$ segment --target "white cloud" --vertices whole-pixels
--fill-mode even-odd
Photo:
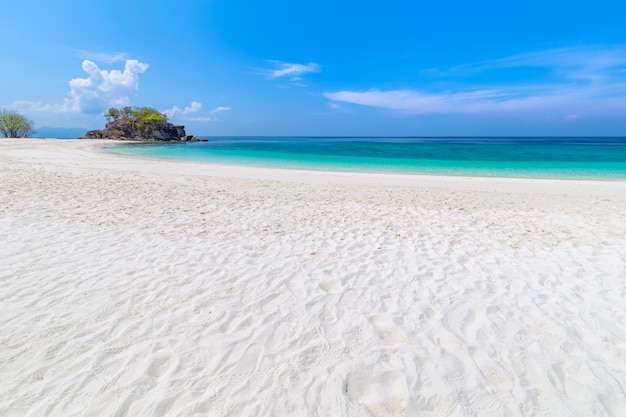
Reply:
[[[89,113],[96,113],[101,112],[109,106],[122,106],[129,105],[130,101],[127,95],[130,91],[138,90],[139,80],[139,75],[148,69],[148,65],[137,60],[126,60],[124,71],[116,70],[109,71],[101,69],[92,61],[84,60],[81,67],[89,76],[85,78],[76,78],[69,81],[71,99],[66,100],[65,107],[74,111]]]
[[[594,89],[578,90],[572,90],[564,88],[527,96],[522,96],[513,89],[506,91],[489,91],[429,93],[412,90],[396,90],[382,91],[376,90],[360,91],[343,91],[331,93],[323,93],[325,97],[335,101],[387,109],[413,114],[463,114],[555,112],[560,114],[573,112],[580,113],[606,113],[610,114],[621,113],[626,113],[626,96],[616,97],[604,97],[596,95]]]
[[[182,114],[183,116],[187,116],[193,113],[197,112],[202,108],[202,104],[197,101],[192,101],[189,106],[187,106],[182,109],[177,106],[173,106],[173,107],[164,111],[165,114],[170,118],[174,117],[177,114]]]
[[[115,52],[111,53],[105,52],[94,52],[83,50],[79,50],[75,52],[83,58],[91,60],[108,64],[125,61],[128,55],[127,53],[121,52]]]
[[[183,114],[186,114],[198,112],[202,107],[202,105],[200,102],[196,101],[192,101],[190,105],[190,106],[185,107],[183,111]]]
[[[357,91],[349,90],[323,93],[325,97],[333,101],[375,107],[413,114],[482,114],[507,112],[513,114],[528,113],[562,115],[562,120],[571,121],[592,113],[626,114],[626,78],[621,70],[626,66],[626,48],[601,49],[581,48],[569,48],[517,55],[505,58],[460,66],[444,71],[438,71],[436,75],[457,78],[458,88],[445,91],[431,91],[416,89],[379,90],[375,89]],[[508,82],[494,83],[489,76],[483,78],[487,80],[471,80],[468,85],[467,77],[476,76],[481,77],[485,72],[511,68],[516,71],[517,78]],[[546,75],[539,82],[531,78],[525,79],[518,77],[526,68],[544,67]],[[484,85],[484,88],[466,88],[470,85]]]
[[[85,59],[82,64],[82,68],[89,76],[85,78],[76,78],[69,81],[70,90],[68,98],[64,99],[62,103],[47,103],[22,101],[14,103],[15,107],[28,111],[39,112],[74,113],[100,114],[111,106],[118,107],[130,105],[129,93],[138,90],[139,84],[139,75],[148,69],[148,64],[142,63],[136,60],[127,60],[123,71],[119,70],[113,70],[109,71],[101,69],[93,62]]]
[[[89,74],[89,78],[78,78],[74,79],[69,82],[71,89],[78,89],[87,87],[107,93],[121,88],[138,89],[138,74],[145,72],[149,66],[136,60],[127,60],[124,71],[116,70],[109,71],[100,69],[94,62],[85,59],[82,64],[83,70]]]
[[[205,122],[209,121],[214,122],[212,121],[217,121],[220,119],[210,117],[208,116],[198,116],[196,117],[186,117],[185,120],[190,121],[201,121]]]
[[[182,109],[178,106],[174,106],[171,108],[164,111],[168,118],[172,118],[179,115],[181,119],[185,120],[194,121],[216,121],[217,119],[207,116],[199,115],[195,115],[200,111],[202,107],[202,103],[196,101],[192,101],[189,106],[187,106]],[[208,112],[209,114],[225,112],[230,110],[230,107],[219,106],[214,109]]]
[[[502,94],[494,90],[477,91],[465,93],[450,93],[432,94],[411,90],[399,90],[381,91],[374,89],[362,92],[354,91],[343,91],[332,93],[323,93],[327,98],[336,101],[362,105],[422,114],[453,113],[474,113],[485,109],[486,105],[490,103],[496,103],[502,98]],[[505,99],[500,103],[506,103]]]
[[[273,64],[275,68],[269,69],[263,69],[259,71],[268,79],[286,78],[295,83],[301,81],[304,74],[311,73],[320,72],[321,68],[317,63],[313,62],[306,64],[289,63],[276,60],[267,60],[266,62]],[[304,85],[298,84],[302,86]]]
[[[177,114],[181,112],[181,110],[179,107],[175,106],[172,106],[174,107],[164,110],[163,113],[165,113],[170,119],[172,118]]]
[[[454,75],[465,75],[494,70],[517,68],[544,68],[552,71],[559,76],[572,79],[594,80],[614,72],[621,72],[626,64],[626,48],[622,46],[604,47],[579,46],[577,47],[562,48],[518,54],[502,58],[477,62],[458,66],[445,70],[441,74]]]

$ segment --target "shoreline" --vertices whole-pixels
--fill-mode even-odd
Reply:
[[[606,193],[615,193],[619,196],[626,196],[626,181],[597,179],[532,178],[441,175],[402,173],[334,171],[236,165],[229,164],[168,160],[122,154],[104,150],[107,145],[119,143],[119,141],[91,139],[86,140],[45,138],[46,139],[26,139],[30,141],[52,141],[75,143],[76,150],[91,150],[104,157],[110,156],[115,159],[130,161],[145,161],[144,172],[162,172],[168,169],[178,174],[188,174],[228,178],[253,179],[309,183],[358,184],[374,184],[386,186],[427,187],[445,187],[461,190],[516,192],[528,193],[539,192],[566,194],[587,193],[591,195],[602,195]],[[16,145],[22,143],[23,139],[0,139],[0,146],[4,143]]]
[[[214,164],[233,164],[254,167],[301,170],[341,172],[460,177],[581,180],[626,182],[626,171],[616,161],[603,163],[597,162],[591,166],[582,167],[567,161],[554,161],[554,170],[540,161],[529,161],[521,165],[520,161],[511,160],[506,166],[489,166],[495,161],[485,161],[486,165],[471,159],[460,165],[461,161],[429,161],[405,163],[403,158],[384,162],[363,156],[337,155],[328,159],[322,154],[310,161],[312,155],[302,154],[296,159],[284,159],[277,154],[268,154],[267,158],[258,155],[241,156],[241,161],[236,155],[245,150],[247,142],[261,138],[244,139],[241,146],[234,141],[233,153],[220,151],[220,147],[230,143],[233,139],[223,138],[226,142],[217,139],[214,143],[217,147],[215,154],[207,149],[193,147],[190,152],[182,151],[188,147],[162,145],[153,147],[125,148],[123,143],[111,145],[110,151],[115,153],[167,161],[192,162]],[[482,150],[488,153],[495,152],[490,147],[494,145],[501,147],[504,143],[488,143],[487,147]],[[535,148],[542,152],[547,143],[539,143]],[[577,148],[565,147],[562,152],[568,153],[573,152]],[[530,152],[530,149],[520,149],[514,146],[517,152]],[[310,142],[297,142],[306,148]],[[513,153],[509,152],[507,157],[515,159]],[[281,147],[279,140],[272,145]],[[440,155],[434,159],[446,158]],[[422,152],[431,152],[425,148]],[[457,149],[463,154],[464,149]],[[322,139],[320,143],[328,143]],[[590,158],[595,158],[591,153]]]
[[[494,413],[508,416],[586,414],[620,417],[626,410],[626,307],[624,284],[626,252],[626,182],[425,176],[300,171],[150,160],[102,153],[97,149],[110,141],[0,140],[0,250],[4,256],[0,279],[0,314],[4,319],[0,340],[0,370],[5,385],[0,390],[0,414],[65,416],[114,414],[167,416],[258,415],[408,416],[421,415],[461,417]]]

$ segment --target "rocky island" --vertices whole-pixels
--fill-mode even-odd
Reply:
[[[188,136],[185,131],[184,126],[177,126],[169,122],[166,114],[162,113],[151,107],[133,108],[129,107],[125,107],[121,109],[110,108],[104,116],[108,120],[105,128],[101,130],[95,130],[87,132],[81,139],[103,139],[126,140],[149,141],[198,141],[199,139],[194,136]]]

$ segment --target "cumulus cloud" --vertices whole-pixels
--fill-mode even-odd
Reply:
[[[164,112],[170,119],[178,114],[185,116],[187,116],[193,113],[200,111],[202,107],[202,103],[196,101],[192,101],[189,106],[187,106],[181,109],[181,108],[177,106],[173,106],[173,107],[164,111]]]
[[[89,113],[100,113],[109,106],[122,106],[129,105],[130,101],[127,95],[130,91],[138,90],[139,80],[139,75],[148,69],[148,65],[137,60],[126,60],[124,71],[116,70],[109,71],[101,69],[93,62],[89,60],[84,60],[81,67],[89,76],[85,78],[76,78],[69,81],[71,98],[66,100],[65,107],[74,111]]]
[[[177,116],[184,120],[197,121],[214,121],[218,119],[216,119],[205,115],[199,114],[203,104],[197,101],[192,101],[189,106],[187,106],[181,109],[180,107],[176,106],[166,110],[164,112],[170,119]],[[225,112],[230,110],[230,108],[223,106],[219,106],[214,109],[209,111],[209,114]]]
[[[198,112],[202,107],[202,105],[200,102],[196,101],[192,101],[191,104],[183,109],[183,113],[186,114]]]
[[[85,60],[82,63],[82,69],[89,75],[84,78],[74,78],[69,81],[69,96],[60,103],[47,103],[22,101],[14,103],[14,107],[30,112],[82,113],[89,114],[101,114],[110,106],[118,107],[130,105],[129,94],[139,89],[139,75],[147,70],[149,66],[136,60],[126,60],[124,70],[115,69],[110,71],[99,68],[93,61]]]
[[[564,115],[563,120],[574,121],[586,114],[595,113],[626,113],[626,78],[622,71],[626,64],[626,48],[597,49],[587,48],[569,48],[517,55],[505,58],[460,66],[444,71],[440,71],[437,76],[450,78],[449,85],[457,81],[458,88],[445,91],[429,91],[425,89],[405,89],[385,90],[371,89],[358,91],[348,90],[323,93],[325,97],[333,101],[381,108],[410,114],[483,114],[503,112],[523,114],[535,113],[540,114],[550,113]],[[532,78],[511,80],[497,84],[486,82],[479,77],[488,72],[512,69],[516,71],[542,67],[546,75],[539,81]],[[466,88],[470,85],[482,85],[487,88]],[[468,82],[467,78],[473,76],[480,79]]]

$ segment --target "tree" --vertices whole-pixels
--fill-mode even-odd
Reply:
[[[121,116],[121,111],[117,109],[112,107],[110,108],[109,108],[107,113],[104,115],[108,122],[112,121],[111,120],[115,121],[119,119]]]
[[[163,123],[168,121],[167,115],[151,107],[142,107],[142,108],[135,110],[135,116],[137,120],[147,123]]]
[[[108,112],[104,115],[108,122],[112,119],[116,121],[121,118],[131,128],[133,138],[137,132],[142,135],[147,135],[156,130],[161,130],[168,120],[167,115],[151,107],[134,108],[127,106],[121,109],[109,108]]]
[[[27,137],[34,133],[33,127],[34,122],[16,112],[9,112],[5,110],[0,110],[0,132],[3,136],[12,138]]]
[[[126,106],[120,110],[121,117],[126,120],[130,120],[134,119],[134,110],[130,106]]]

